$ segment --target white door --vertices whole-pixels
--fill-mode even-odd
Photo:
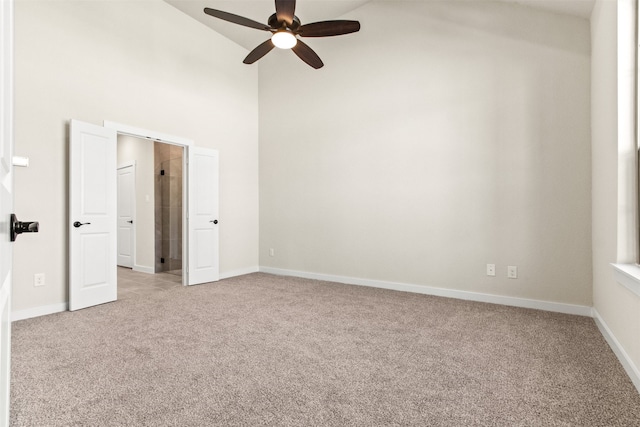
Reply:
[[[117,300],[117,268],[116,264],[117,242],[117,227],[116,164],[117,136],[115,130],[78,121],[72,119],[70,133],[70,172],[69,240],[70,244],[69,263],[69,307],[71,311],[112,301]]]
[[[219,238],[218,215],[218,151],[192,146],[188,150],[188,284],[192,285],[219,280],[218,244]]]
[[[135,210],[135,165],[129,165],[118,169],[117,176],[117,261],[118,266],[133,268],[133,263],[135,243],[135,226],[134,222]]]
[[[13,208],[13,180],[12,166],[13,144],[13,1],[0,1],[0,91],[1,95],[0,110],[0,426],[9,426],[10,380],[11,313],[12,267],[12,251],[9,232],[9,218]]]

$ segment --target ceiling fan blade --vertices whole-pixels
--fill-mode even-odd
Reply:
[[[204,12],[209,15],[229,22],[248,27],[266,31],[271,31],[271,29],[268,25],[264,24],[258,22],[241,16],[218,10],[209,8],[205,8]]]
[[[285,22],[289,26],[293,25],[296,4],[296,0],[275,0],[276,14],[277,18],[279,22]]]
[[[258,45],[255,49],[251,51],[243,61],[243,63],[248,64],[252,64],[264,56],[268,53],[275,47],[270,38],[268,40]]]
[[[303,25],[295,32],[299,35],[305,37],[317,37],[334,36],[352,33],[360,30],[360,24],[358,21],[344,20],[333,20],[331,21],[322,21]]]
[[[319,69],[324,65],[322,61],[319,57],[310,47],[300,40],[298,40],[296,45],[291,49],[296,55],[306,63],[315,69]]]

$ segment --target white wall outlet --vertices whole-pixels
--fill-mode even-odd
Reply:
[[[269,256],[271,256],[271,257],[275,256],[275,252],[274,248],[270,248],[269,251]]]
[[[34,274],[34,285],[35,287],[44,286],[45,284],[45,274],[43,273],[36,273],[38,274]]]
[[[495,268],[495,264],[487,264],[486,267],[486,272],[487,276],[494,276],[496,275]]]
[[[508,266],[507,269],[507,277],[512,279],[516,279],[517,277],[517,266]]]

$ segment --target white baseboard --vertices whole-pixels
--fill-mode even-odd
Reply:
[[[600,331],[607,342],[629,376],[636,389],[640,392],[640,371],[620,344],[595,308],[584,306],[486,294],[448,289],[419,285],[363,279],[275,268],[255,266],[234,270],[220,274],[220,280],[224,279],[257,272],[262,272],[276,275],[289,276],[328,281],[353,285],[366,286],[408,292],[504,305],[570,314],[593,317]],[[67,311],[68,302],[15,311],[11,312],[11,322]]]
[[[225,272],[220,274],[220,280],[257,272],[262,272],[277,275],[299,277],[354,285],[365,286],[430,295],[497,304],[577,315],[593,317],[592,307],[519,298],[440,288],[428,286],[356,278],[275,268],[254,266]],[[68,303],[62,303],[12,312],[12,321],[20,320],[69,310]]]
[[[241,269],[238,269],[222,273],[220,273],[219,278],[221,280],[230,278],[243,275],[259,272],[260,268],[257,266],[252,266],[254,267],[249,267]]]
[[[526,308],[592,317],[592,307],[576,305],[496,295],[449,289],[427,286],[348,277],[306,272],[268,267],[260,267],[260,272],[278,275],[300,277],[356,285],[365,286],[444,297],[481,302]]]
[[[36,307],[29,309],[12,311],[11,316],[11,322],[15,321],[27,319],[61,312],[68,311],[68,303],[61,303],[58,304]],[[247,274],[255,273],[259,271],[259,267],[254,266],[222,273],[220,275],[220,280],[224,279]],[[154,274],[151,268],[143,266],[135,265],[132,270],[147,273]]]
[[[627,373],[635,387],[640,393],[640,371],[626,352],[595,308],[592,309],[592,314],[598,328]]]
[[[51,305],[36,307],[22,310],[12,311],[11,316],[11,322],[16,321],[52,314],[67,311],[68,309],[68,303],[60,303]]]
[[[132,269],[133,271],[146,273],[151,274],[155,274],[155,270],[154,267],[151,267],[139,265],[134,265]]]

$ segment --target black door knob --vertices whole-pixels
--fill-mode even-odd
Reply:
[[[10,231],[10,241],[15,241],[17,235],[24,233],[34,233],[39,231],[39,223],[35,221],[18,221],[16,214],[11,214],[10,219],[11,224]]]
[[[91,224],[90,222],[84,223],[78,222],[80,221],[75,221],[73,224],[74,227],[78,228],[82,226],[82,225],[86,225]]]
[[[218,220],[217,219],[215,220],[209,221],[214,224],[218,224]]]

